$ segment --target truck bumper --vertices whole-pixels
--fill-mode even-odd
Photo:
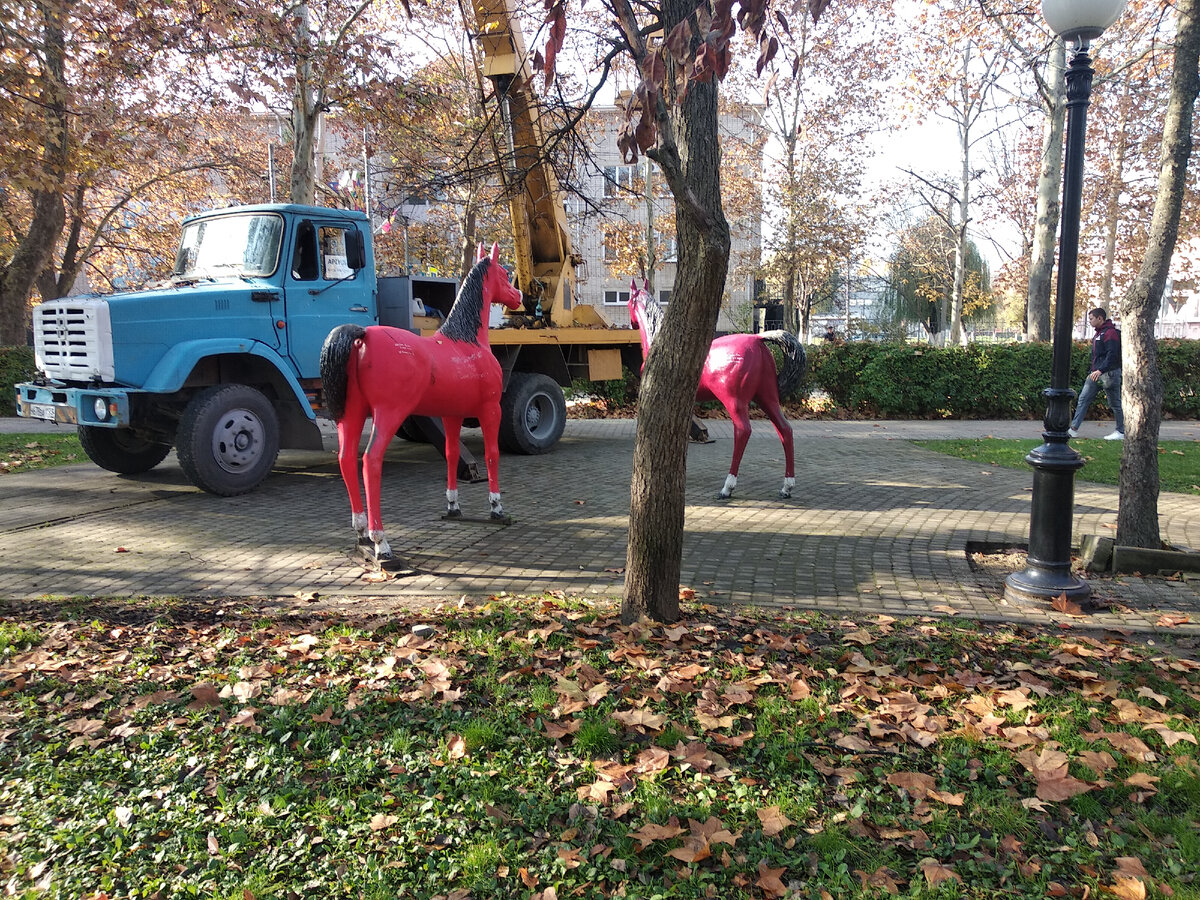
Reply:
[[[78,388],[52,384],[46,385],[23,383],[15,386],[15,403],[18,416],[59,423],[111,428],[126,427],[130,424],[128,392],[123,389],[98,387]]]

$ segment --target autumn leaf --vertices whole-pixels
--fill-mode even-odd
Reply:
[[[338,725],[342,724],[343,720],[339,718],[334,718],[331,705],[321,713],[312,716],[311,719],[314,723],[318,723],[334,725]]]
[[[951,867],[944,865],[934,858],[926,858],[919,863],[918,867],[930,885],[935,886],[947,880],[951,880],[961,883],[962,879]]]
[[[1107,894],[1111,894],[1121,900],[1144,900],[1147,896],[1145,883],[1138,878],[1126,876],[1119,874],[1115,876],[1113,885],[1102,885],[1101,889]]]
[[[1157,627],[1173,628],[1187,623],[1191,621],[1190,616],[1186,614],[1162,614],[1156,622]]]
[[[1094,786],[1065,774],[1065,769],[1062,775],[1049,775],[1038,780],[1036,794],[1039,799],[1050,802],[1060,802],[1092,790]]]
[[[467,754],[467,745],[463,736],[455,734],[450,736],[447,746],[449,759],[459,759],[464,758]]]
[[[629,836],[639,841],[638,851],[644,850],[651,842],[659,840],[669,840],[685,833],[685,829],[679,826],[677,818],[672,816],[668,824],[664,825],[649,823],[634,831],[629,832]]]
[[[206,683],[198,683],[191,688],[191,693],[194,698],[193,702],[188,705],[188,709],[199,710],[220,705],[219,693],[213,684]]]
[[[380,831],[389,827],[399,821],[397,816],[380,813],[376,813],[369,821],[369,826],[372,831]]]
[[[654,713],[643,708],[634,710],[614,713],[613,718],[627,727],[641,729],[649,728],[655,730],[660,730],[667,720],[666,716]]]
[[[757,815],[763,827],[763,832],[766,837],[772,837],[780,833],[794,823],[781,812],[778,806],[772,806],[767,808],[757,810]]]
[[[888,783],[901,788],[917,799],[922,799],[934,790],[936,782],[933,777],[922,773],[910,772],[895,772],[888,775],[886,779]]]
[[[1083,617],[1084,613],[1082,607],[1078,604],[1068,599],[1064,591],[1052,601],[1052,609],[1074,617]]]
[[[782,897],[788,892],[780,877],[786,872],[786,867],[775,869],[770,868],[764,860],[758,864],[758,871],[759,877],[755,884],[762,889],[765,895],[773,898]]]

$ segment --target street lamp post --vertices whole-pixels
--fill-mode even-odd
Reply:
[[[1125,0],[1042,0],[1042,12],[1051,29],[1071,45],[1072,55],[1065,77],[1067,115],[1056,307],[1053,331],[1051,385],[1043,392],[1047,400],[1042,444],[1025,457],[1034,473],[1027,568],[1006,578],[1005,597],[1016,601],[1051,599],[1064,594],[1071,600],[1085,599],[1090,593],[1089,584],[1071,573],[1070,556],[1073,519],[1075,471],[1084,465],[1081,457],[1069,444],[1070,404],[1075,395],[1069,384],[1083,174],[1086,119],[1093,74],[1088,44],[1116,21],[1125,6]]]

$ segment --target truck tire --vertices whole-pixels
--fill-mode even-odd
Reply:
[[[508,387],[501,399],[501,417],[499,431],[499,442],[502,449],[510,452],[532,455],[548,452],[562,436],[566,420],[566,405],[564,396],[558,384],[548,376],[535,373],[513,373]]]
[[[222,496],[231,496],[251,491],[267,477],[277,457],[280,439],[277,414],[269,401],[260,391],[245,385],[234,384],[211,387],[194,396],[185,409],[177,431],[176,448],[181,466],[190,482],[203,490]]]
[[[417,443],[429,443],[428,439],[419,426],[414,423],[412,417],[408,417],[402,422],[396,433],[398,436],[407,441]]]
[[[170,445],[149,440],[126,428],[115,429],[80,425],[77,429],[77,435],[84,451],[95,464],[107,470],[122,474],[139,474],[149,471],[159,464],[170,452]]]

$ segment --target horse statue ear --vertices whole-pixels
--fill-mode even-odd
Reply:
[[[481,261],[485,258],[485,251],[483,242],[478,242],[476,262]]]
[[[494,242],[491,249],[491,261],[498,264],[499,258],[499,252],[498,243]]]

